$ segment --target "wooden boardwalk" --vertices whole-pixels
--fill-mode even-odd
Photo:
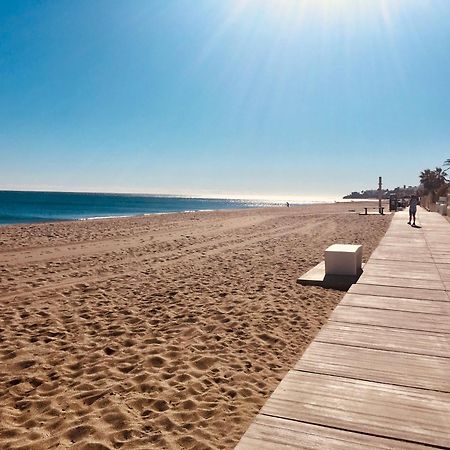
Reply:
[[[326,449],[395,449],[450,448],[450,225],[446,219],[436,214],[420,210],[417,223],[421,228],[407,227],[407,212],[396,213],[388,231],[364,268],[364,272],[357,284],[353,285],[335,310],[327,323],[292,370],[285,377],[261,410],[237,446],[238,450],[303,448]]]

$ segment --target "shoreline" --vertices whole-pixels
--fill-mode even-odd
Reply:
[[[0,375],[0,397],[4,419],[0,425],[0,447],[34,446],[44,448],[60,445],[84,450],[95,444],[104,449],[124,449],[233,448],[271,392],[309,344],[344,293],[296,284],[296,278],[320,260],[327,245],[340,242],[363,243],[365,261],[390,224],[390,216],[360,216],[349,211],[351,202],[286,208],[272,207],[156,215],[126,218],[11,226],[1,229],[0,321],[4,324],[0,344],[0,361],[5,368]]]
[[[270,198],[261,199],[233,198],[224,198],[181,196],[137,195],[121,194],[30,191],[0,191],[0,201],[2,205],[0,212],[0,225],[8,225],[34,223],[40,223],[101,218],[128,217],[139,216],[146,214],[169,213],[192,211],[223,210],[259,207],[281,206],[285,205],[285,200]],[[295,200],[295,204],[310,204],[316,202],[325,203],[325,199],[310,200],[306,199]]]
[[[280,205],[272,204],[268,206],[260,206],[236,208],[206,209],[193,210],[175,211],[159,212],[141,213],[126,215],[98,216],[74,218],[47,220],[29,222],[7,223],[0,223],[0,227],[24,226],[31,225],[47,224],[66,223],[86,221],[119,219],[140,218],[149,217],[158,215],[180,214],[213,212],[222,211],[236,211],[260,209],[275,208],[286,208],[286,204],[278,204]],[[347,200],[330,202],[328,201],[317,201],[305,203],[290,203],[290,208],[326,205],[341,204],[366,203],[371,204],[376,202],[379,200],[365,199],[356,199],[354,200]]]

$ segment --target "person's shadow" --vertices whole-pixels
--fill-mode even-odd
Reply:
[[[410,226],[414,228],[419,228],[419,229],[423,227],[417,225],[413,224],[413,225]]]

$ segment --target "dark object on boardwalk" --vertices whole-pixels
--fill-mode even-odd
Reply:
[[[396,194],[390,194],[389,199],[389,211],[393,211],[395,212],[397,211],[398,203],[398,199]]]

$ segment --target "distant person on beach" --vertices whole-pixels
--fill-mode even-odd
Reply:
[[[413,194],[411,197],[409,204],[409,219],[408,224],[411,225],[411,220],[413,221],[412,226],[416,226],[415,225],[417,206],[419,202],[419,198],[417,194]]]
[[[290,205],[289,202],[286,202],[286,205],[289,209]]]

